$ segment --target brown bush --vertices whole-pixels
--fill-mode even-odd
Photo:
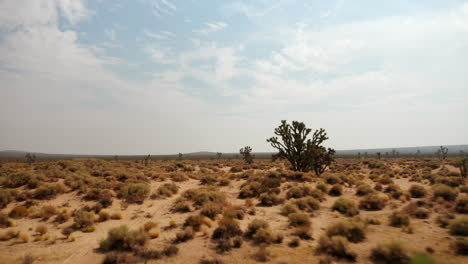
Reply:
[[[354,216],[358,214],[359,214],[359,210],[355,201],[353,200],[342,198],[338,198],[334,203],[331,209],[337,211],[346,216]]]
[[[374,263],[383,264],[407,264],[411,261],[409,257],[405,250],[400,243],[393,242],[393,243],[384,244],[380,244],[376,247],[371,250],[371,254],[370,258]]]
[[[326,236],[322,236],[319,238],[317,250],[318,253],[327,254],[334,257],[346,259],[352,261],[356,260],[357,254],[352,251],[348,248],[348,242],[345,237],[337,236],[330,237]]]

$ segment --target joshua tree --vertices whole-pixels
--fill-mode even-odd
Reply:
[[[36,156],[35,154],[27,153],[25,156],[26,162],[30,165],[36,161]]]
[[[443,146],[440,146],[440,147],[436,153],[438,155],[439,159],[444,160],[445,160],[446,157],[448,152],[448,148]]]
[[[219,160],[221,158],[222,154],[221,152],[217,152],[216,154]]]
[[[254,163],[253,162],[253,158],[251,154],[252,150],[253,149],[249,146],[245,146],[245,147],[240,149],[239,153],[243,156],[244,161],[248,164]]]
[[[115,155],[114,158],[115,161],[118,161],[119,156],[117,155]]]
[[[148,166],[149,162],[151,158],[150,154],[149,154],[144,158],[144,162],[145,166]]]
[[[376,154],[379,160],[381,159],[381,154],[382,153],[378,152]]]
[[[183,156],[182,152],[181,154],[180,152],[178,155],[179,160],[181,160]]]
[[[359,151],[358,153],[358,159],[362,158],[361,157],[361,153]]]
[[[392,156],[395,157],[396,157],[396,151],[394,148],[392,151]]]
[[[311,139],[306,137],[313,131],[311,129],[307,128],[303,122],[293,121],[291,125],[282,120],[280,126],[275,129],[274,134],[282,138],[272,137],[266,140],[274,147],[279,150],[279,157],[287,159],[291,164],[291,170],[307,172],[313,169],[318,176],[326,170],[333,160],[334,150],[330,148],[326,148],[321,144],[328,139],[326,132],[322,128],[314,132]]]

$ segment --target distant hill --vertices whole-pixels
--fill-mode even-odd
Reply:
[[[391,154],[393,150],[401,155],[415,155],[418,151],[423,155],[432,155],[436,153],[440,146],[422,146],[420,147],[386,148],[366,149],[342,150],[337,150],[336,154],[339,156],[351,156],[360,154],[364,155],[367,151],[367,155],[374,155],[378,152],[385,156],[386,153]],[[36,152],[32,152],[13,150],[0,151],[0,159],[23,159],[27,153],[35,154],[38,159],[60,159],[83,158],[96,158],[111,159],[115,157],[115,155],[91,155],[69,154],[53,154]],[[183,153],[183,158],[197,158],[201,159],[206,158],[217,158],[217,152],[201,151],[199,152]],[[458,155],[462,152],[463,153],[468,154],[468,145],[447,145],[449,155]],[[167,155],[151,155],[152,158],[157,159],[171,159],[178,158],[178,154],[169,154]],[[147,155],[118,155],[118,159],[140,159],[145,157]],[[253,154],[258,158],[269,158],[274,152],[257,152]],[[232,158],[240,155],[237,153],[222,153],[222,158]]]

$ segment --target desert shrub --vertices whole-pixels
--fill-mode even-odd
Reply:
[[[378,180],[379,183],[385,185],[392,184],[393,182],[393,180],[389,177],[391,176],[386,175],[388,176],[384,176]]]
[[[47,220],[54,215],[55,215],[59,212],[57,208],[51,205],[45,205],[41,207],[37,215],[34,216],[37,217],[44,219],[42,220]]]
[[[123,218],[122,213],[120,212],[115,212],[111,214],[110,218],[114,220],[119,220]]]
[[[332,196],[341,196],[343,192],[343,188],[341,184],[336,184],[331,187],[328,193],[328,194]]]
[[[156,190],[156,196],[159,197],[170,197],[178,192],[179,188],[176,184],[172,183],[165,183]]]
[[[455,219],[455,216],[451,214],[447,214],[446,212],[446,214],[442,214],[437,217],[436,220],[437,223],[440,227],[445,228],[449,225],[452,220]]]
[[[101,210],[98,215],[99,215],[99,222],[102,222],[106,221],[110,219],[110,215],[109,212],[105,211],[106,210]]]
[[[213,202],[209,202],[204,204],[200,213],[203,215],[212,219],[216,219],[214,218],[223,211],[223,208],[221,204]]]
[[[127,202],[132,203],[140,203],[144,201],[148,196],[150,192],[150,188],[149,185],[142,183],[130,183],[123,188],[121,195]]]
[[[361,209],[373,211],[371,210],[380,210],[384,208],[385,206],[385,200],[380,196],[376,194],[371,194],[364,196],[360,201],[359,206]]]
[[[394,211],[389,217],[389,225],[391,226],[398,227],[407,226],[410,224],[410,220],[409,216],[405,213],[400,211]]]
[[[194,231],[199,232],[202,225],[207,224],[207,221],[205,216],[198,214],[196,215],[192,215],[187,218],[184,223],[184,226],[192,227]]]
[[[252,237],[253,241],[257,244],[264,244],[262,243],[268,244],[272,242],[273,238],[273,236],[270,229],[266,228],[259,228]]]
[[[241,220],[244,219],[245,213],[245,209],[242,207],[232,207],[227,209],[223,212],[223,216],[230,218],[237,219]]]
[[[312,239],[311,228],[310,226],[299,226],[301,227],[297,227],[292,234],[295,236],[297,236],[301,239],[305,240],[309,240]]]
[[[80,210],[76,212],[74,216],[74,226],[76,229],[80,229],[88,227],[93,225],[94,223],[95,217],[94,212],[90,211],[88,211]]]
[[[148,249],[145,248],[143,249],[138,250],[137,255],[142,258],[146,260],[155,259],[160,259],[163,257],[162,252],[158,250]]]
[[[85,233],[88,233],[93,232],[97,229],[93,226],[88,226],[81,228],[81,231]]]
[[[337,258],[341,258],[353,261],[357,258],[357,254],[349,249],[349,247],[347,239],[341,236],[335,236],[331,237],[327,236],[320,236],[318,243],[317,252],[320,253],[329,255]]]
[[[449,229],[451,234],[454,235],[464,236],[468,236],[468,217],[464,216],[465,217],[460,217],[451,221],[449,225]]]
[[[383,190],[383,186],[379,183],[378,183],[374,186],[374,190],[378,191],[382,191]]]
[[[287,216],[292,213],[299,213],[300,210],[299,209],[296,204],[287,204],[281,207],[281,213],[283,216]]]
[[[409,257],[405,250],[400,243],[392,243],[384,244],[380,244],[376,247],[371,250],[370,258],[374,263],[381,264],[407,264],[411,261]]]
[[[107,253],[102,263],[105,264],[135,264],[139,262],[139,259],[135,256],[130,255],[130,254],[116,252],[112,252],[108,254]]]
[[[218,223],[218,227],[214,230],[212,237],[214,239],[226,239],[242,235],[242,230],[240,229],[238,221],[232,218],[227,217],[223,217]]]
[[[121,225],[123,226],[116,227],[109,230],[107,238],[101,241],[98,247],[105,252],[113,250],[122,251],[128,251],[135,250],[145,245],[149,239],[148,234],[142,229],[130,231],[126,225]]]
[[[458,198],[458,200],[456,202],[455,209],[458,213],[467,214],[468,214],[468,196],[466,195],[463,196]]]
[[[299,246],[300,244],[300,240],[297,238],[293,238],[288,244],[288,246],[294,248]]]
[[[65,210],[63,211],[58,214],[57,215],[54,220],[54,222],[61,224],[66,222],[70,219],[70,215]]]
[[[19,233],[17,230],[13,229],[9,229],[4,232],[5,233],[0,234],[0,241],[7,241],[18,237]]]
[[[366,225],[362,222],[354,220],[352,221],[342,221],[335,223],[331,225],[327,228],[327,235],[331,237],[334,236],[342,236],[348,239],[348,241],[355,243],[365,240],[366,234],[365,236]]]
[[[179,251],[178,247],[177,247],[174,245],[169,245],[164,248],[162,252],[165,256],[169,257],[177,255]]]
[[[216,188],[212,187],[201,187],[203,188],[194,189],[190,189],[186,191],[182,194],[181,199],[176,202],[177,203],[178,202],[182,204],[185,202],[192,201],[194,205],[198,207],[202,207],[205,203],[212,202],[223,204],[225,202],[226,198],[225,194],[221,192],[219,192]]]
[[[344,215],[349,216],[354,216],[358,214],[359,214],[359,210],[355,201],[353,200],[342,198],[338,198],[334,203],[331,209],[339,212]]]
[[[13,199],[14,198],[12,194],[11,195],[11,191],[3,188],[0,188],[0,208],[3,208],[7,206]]]
[[[187,181],[189,179],[188,176],[182,173],[173,173],[172,175],[171,173],[171,177],[170,175],[172,181],[176,182],[180,182]]]
[[[455,252],[458,254],[463,255],[468,255],[468,239],[464,237],[458,237],[454,243]]]
[[[374,191],[370,185],[363,183],[358,185],[357,184],[356,191],[356,195],[361,196],[362,196],[373,193]]]
[[[434,195],[435,198],[442,197],[444,200],[449,201],[454,201],[456,198],[458,194],[455,189],[454,189],[449,186],[442,184],[437,184],[432,187],[432,188]]]
[[[304,213],[294,213],[288,215],[289,222],[291,226],[296,226],[294,227],[301,226],[309,226],[312,224],[308,215]]]
[[[316,189],[320,190],[322,192],[326,193],[328,190],[327,184],[323,182],[321,182],[316,185]]]
[[[58,194],[64,193],[66,189],[64,185],[60,183],[54,183],[50,184],[45,184],[36,189],[31,196],[35,199],[41,199],[39,200],[47,199],[51,199],[55,197]]]
[[[28,209],[24,206],[15,206],[9,213],[9,217],[16,219],[26,217],[28,216]]]
[[[277,205],[283,202],[284,201],[280,198],[279,198],[277,194],[273,193],[262,193],[259,198],[261,206],[272,206]]]
[[[269,251],[264,247],[260,247],[257,252],[256,251],[253,255],[253,258],[257,261],[262,262],[266,262],[270,259],[271,255]]]
[[[4,180],[2,184],[6,187],[11,188],[17,188],[27,184],[30,179],[30,178],[34,177],[34,173],[31,171],[20,171],[9,174]]]
[[[183,230],[176,233],[176,237],[174,241],[176,243],[186,242],[187,241],[193,239],[194,235],[194,232],[192,228],[190,227],[188,227]]]
[[[341,179],[338,175],[332,174],[328,175],[326,175],[325,178],[326,183],[331,184],[338,184],[342,183],[342,180]]]
[[[69,227],[65,227],[67,228],[62,229],[61,233],[66,237],[67,240],[73,232],[74,231],[73,228]]]
[[[308,212],[312,212],[317,210],[320,209],[320,203],[315,198],[309,197],[306,197],[295,200],[293,203],[300,209],[300,210]]]
[[[212,185],[216,184],[217,180],[217,178],[213,175],[207,175],[203,176],[200,180],[200,183],[204,185]]]
[[[35,232],[41,235],[43,235],[47,233],[48,231],[48,229],[46,225],[40,225],[35,228]]]
[[[19,237],[20,240],[24,243],[28,243],[30,241],[30,237],[28,233],[20,232]]]
[[[414,184],[410,186],[409,191],[411,195],[411,197],[416,198],[421,198],[425,196],[427,192],[425,188],[423,186]]]
[[[419,208],[415,210],[414,215],[416,218],[423,219],[427,219],[429,217],[430,213],[430,211],[428,209],[424,208]]]
[[[458,187],[458,186],[463,184],[464,183],[464,179],[461,177],[444,177],[440,176],[435,178],[435,183],[440,184],[444,184],[451,187]]]
[[[158,223],[152,221],[148,221],[144,223],[143,228],[146,232],[147,232],[152,229],[155,228],[159,227],[158,226]]]
[[[258,219],[254,219],[248,226],[245,235],[246,237],[251,238],[257,231],[258,230],[262,228],[267,229],[269,226],[268,222],[267,222],[264,220]]]
[[[324,201],[325,199],[325,193],[318,189],[312,189],[309,195],[310,196],[318,200],[319,201]]]

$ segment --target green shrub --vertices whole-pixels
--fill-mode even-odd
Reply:
[[[427,192],[425,188],[423,186],[414,184],[410,186],[409,191],[411,195],[411,197],[416,198],[421,198],[425,196]]]
[[[316,189],[320,190],[321,192],[326,193],[328,191],[327,184],[323,183],[325,182],[321,182],[316,185]]]
[[[272,242],[273,238],[272,234],[270,229],[266,228],[261,228],[259,229],[258,229],[252,237],[252,238],[256,244],[264,244],[262,243],[268,244]]]
[[[142,203],[148,196],[150,192],[150,188],[149,185],[142,183],[130,183],[124,187],[121,194],[124,199],[126,199],[127,202],[132,203]]]
[[[384,244],[380,244],[376,247],[371,250],[371,254],[370,258],[374,263],[381,264],[409,264],[410,259],[404,248],[398,243],[393,242],[393,243]]]
[[[339,212],[344,215],[349,216],[354,216],[358,214],[359,214],[359,210],[355,201],[353,200],[342,198],[338,198],[334,203],[331,209]]]
[[[301,226],[309,226],[312,224],[308,215],[304,213],[293,213],[288,215],[289,222],[291,226],[296,226],[294,227]]]
[[[348,239],[348,241],[355,243],[360,242],[365,240],[366,236],[365,234],[366,226],[365,224],[359,221],[341,221],[330,225],[327,229],[327,235],[331,237],[334,236],[342,236]]]
[[[93,225],[95,217],[94,212],[90,211],[79,210],[81,211],[77,211],[74,216],[74,227],[78,229],[82,229]]]
[[[464,216],[465,217],[460,217],[451,221],[449,225],[449,229],[451,234],[454,235],[464,236],[468,236],[468,217]]]
[[[262,193],[259,198],[261,206],[272,206],[280,204],[283,202],[283,199],[279,198],[277,194],[273,193]]]
[[[137,248],[142,247],[148,242],[149,238],[148,234],[142,229],[130,231],[126,225],[121,225],[123,226],[116,227],[109,230],[107,238],[100,242],[99,248],[105,252],[114,250],[121,251],[129,251],[139,249]]]
[[[454,201],[456,198],[458,194],[455,189],[454,189],[449,186],[442,184],[437,184],[432,187],[432,188],[434,195],[435,198],[440,197],[447,201]]]
[[[318,253],[326,254],[337,258],[341,258],[353,261],[357,258],[357,254],[349,249],[348,241],[344,237],[340,236],[335,236],[331,237],[323,235],[319,238],[318,245],[317,249]]]
[[[389,217],[389,225],[391,226],[398,227],[407,226],[410,224],[410,220],[409,216],[405,213],[400,211],[394,211]]]
[[[385,206],[385,200],[380,196],[376,194],[370,194],[365,196],[360,200],[359,207],[362,209],[371,211],[376,210],[380,210],[384,208]]]

